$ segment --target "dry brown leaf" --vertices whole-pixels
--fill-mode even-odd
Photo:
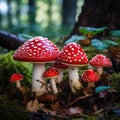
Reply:
[[[46,113],[47,114],[56,115],[56,111],[53,111],[44,107],[40,109],[42,111]]]
[[[28,102],[26,107],[28,111],[35,112],[37,112],[39,109],[39,103],[37,99],[33,100],[32,100]]]
[[[30,92],[30,88],[25,86],[23,86],[21,90],[21,91],[24,96],[26,92],[27,93],[29,90]]]
[[[56,101],[57,100],[57,96],[56,95],[48,94],[50,93],[43,95],[45,96],[40,96],[40,98],[38,98],[40,102],[52,102],[52,103]]]
[[[44,103],[40,103],[39,106],[39,108],[42,108],[46,105]]]
[[[53,104],[51,104],[51,109],[57,111],[59,110],[61,106],[58,100],[57,102],[56,102]]]

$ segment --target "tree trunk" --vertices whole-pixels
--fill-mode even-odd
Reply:
[[[8,24],[9,28],[13,26],[12,20],[11,9],[11,0],[7,0],[8,11],[7,12]]]
[[[50,0],[48,2],[48,6],[47,15],[49,20],[48,21],[48,27],[52,25],[52,1]]]
[[[105,33],[104,32],[104,36],[106,34],[107,35],[110,30],[120,29],[120,0],[85,0],[83,5],[82,10],[78,18],[78,20],[75,24],[73,29],[71,33],[71,35],[75,34],[79,34],[79,31],[78,30],[80,26],[89,27],[94,27],[98,28],[106,26],[108,27],[108,31]]]
[[[63,18],[62,22],[63,26],[67,26],[68,27],[74,25],[75,21],[76,12],[76,8],[77,0],[63,0],[63,7],[62,11],[63,13],[62,12]]]
[[[26,41],[22,40],[24,39],[21,39],[14,35],[13,34],[2,31],[0,31],[0,46],[1,46],[9,50],[15,50]]]
[[[0,26],[2,29],[2,24],[3,18],[2,13],[0,13]]]
[[[16,15],[17,23],[20,27],[21,23],[20,16],[21,12],[20,14],[21,6],[21,0],[17,0],[16,3],[17,8],[16,11]]]
[[[29,21],[30,25],[34,25],[35,23],[35,0],[29,0],[28,4],[29,6]]]

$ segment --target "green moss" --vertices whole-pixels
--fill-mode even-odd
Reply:
[[[22,81],[21,82],[22,85],[31,86],[31,81],[32,69],[32,65],[30,63],[26,63],[17,61],[14,60],[12,56],[13,55],[13,51],[9,51],[11,52],[4,54],[0,56],[0,88],[1,92],[5,91],[7,90],[8,92],[8,89],[11,84],[9,81],[12,74],[15,73],[20,73],[24,75],[24,80]]]
[[[108,78],[109,82],[112,87],[113,88],[117,90],[118,91],[120,91],[120,73],[113,73],[115,74],[111,74]]]
[[[27,120],[28,118],[28,114],[24,105],[17,101],[12,101],[8,100],[6,96],[4,95],[0,95],[0,119],[3,120]]]

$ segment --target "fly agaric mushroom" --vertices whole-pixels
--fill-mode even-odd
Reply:
[[[50,78],[50,82],[52,87],[53,93],[56,94],[58,93],[58,90],[56,84],[56,80],[59,73],[57,69],[55,67],[51,67],[49,68],[44,72],[43,76],[46,78]]]
[[[61,62],[58,58],[53,65],[53,67],[57,68],[58,72],[59,70],[59,76],[58,74],[57,81],[55,82],[60,83],[61,83],[62,79],[63,79],[63,75],[64,69],[68,68],[67,67],[67,65],[61,63]]]
[[[83,81],[88,83],[88,88],[92,88],[90,87],[94,88],[95,86],[95,82],[98,82],[100,78],[98,74],[92,69],[89,69],[85,71],[81,76],[81,78]]]
[[[18,73],[13,73],[10,78],[10,82],[13,83],[15,82],[16,83],[16,87],[20,90],[22,90],[22,89],[20,81],[24,79],[24,76],[22,74]]]
[[[44,82],[43,76],[42,76],[45,70],[45,63],[50,63],[55,61],[59,53],[59,49],[52,43],[54,42],[52,42],[45,37],[40,36],[36,36],[38,37],[35,37],[27,41],[21,46],[16,50],[13,56],[14,59],[20,61],[29,62],[33,63],[33,67],[32,84],[32,91],[36,93],[38,94],[36,95],[41,95],[47,92],[46,90],[46,86],[43,85],[45,81]]]
[[[83,87],[79,79],[78,68],[80,66],[82,66],[87,65],[88,61],[88,59],[85,52],[84,51],[79,44],[72,42],[70,43],[69,43],[65,46],[64,47],[59,55],[59,57],[58,57],[62,63],[67,65],[68,67],[69,81],[70,87],[72,92],[75,93],[83,88]]]
[[[109,58],[104,55],[100,54],[98,54],[92,58],[89,62],[91,66],[97,67],[97,72],[100,76],[103,72],[103,67],[111,67],[112,65],[112,63]]]

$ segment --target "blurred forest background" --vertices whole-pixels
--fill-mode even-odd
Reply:
[[[77,21],[78,16],[81,11],[81,6],[83,5],[84,1],[85,0],[0,0],[0,29],[14,34],[18,35],[19,37],[24,34],[27,35],[33,36],[40,35],[45,36],[49,38],[54,38],[59,37],[63,35],[69,34],[69,33],[72,29],[74,25],[75,21]]]
[[[29,89],[31,85],[32,67],[31,63],[18,62],[13,59],[13,52],[21,45],[27,40],[32,37],[39,36],[44,36],[55,43],[60,49],[66,44],[72,42],[76,42],[80,44],[85,51],[89,59],[98,54],[103,54],[107,56],[111,59],[113,67],[108,68],[104,68],[104,72],[101,77],[101,81],[96,86],[103,86],[98,92],[92,91],[92,97],[87,96],[81,100],[81,95],[80,97],[74,96],[68,88],[68,78],[67,71],[65,71],[64,80],[63,84],[61,84],[62,92],[58,99],[62,102],[59,104],[54,104],[55,110],[61,111],[62,115],[67,115],[69,110],[65,111],[67,105],[67,109],[72,106],[87,106],[84,108],[79,110],[85,111],[86,116],[90,112],[89,120],[93,120],[96,116],[96,120],[100,120],[106,118],[111,118],[111,110],[116,115],[120,116],[120,86],[119,88],[120,82],[120,0],[0,0],[0,69],[1,67],[0,76],[0,107],[2,115],[0,115],[5,120],[9,120],[10,116],[16,119],[23,120],[22,117],[25,118],[25,115],[21,112],[19,112],[19,101],[21,101],[25,106],[29,100],[34,99],[34,96],[32,95],[30,90],[27,90],[27,86]],[[8,81],[13,73],[21,73],[25,77],[22,83],[24,89],[24,94],[16,88],[15,84],[12,84]],[[88,68],[84,66],[78,70],[80,75]],[[107,89],[104,90],[104,85],[115,89],[115,91],[106,91]],[[10,112],[8,110],[18,109],[19,115],[21,117],[15,117],[17,116],[16,112]],[[113,111],[119,109],[119,111],[115,113]],[[4,109],[8,111],[4,114]],[[34,117],[33,114],[28,117]],[[101,117],[100,113],[104,113]],[[116,118],[109,120],[117,120]],[[95,115],[94,118],[90,115]],[[51,104],[47,105],[52,107]],[[26,108],[22,108],[23,111]],[[110,114],[108,113],[110,108]],[[64,110],[61,109],[63,106]],[[66,111],[66,113],[62,112]]]

